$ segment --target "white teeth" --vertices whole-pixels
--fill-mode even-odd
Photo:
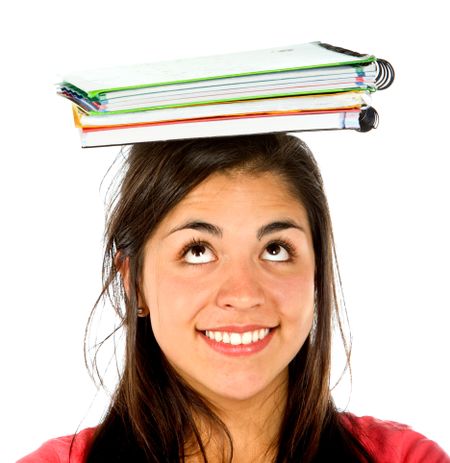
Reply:
[[[230,333],[230,343],[233,345],[237,345],[242,344],[242,338],[240,334],[238,333]]]
[[[263,329],[251,331],[241,333],[231,332],[209,331],[210,330],[205,331],[205,335],[212,340],[214,340],[217,342],[222,342],[227,344],[236,345],[240,345],[242,344],[247,345],[261,340],[267,336],[270,330],[267,328]]]

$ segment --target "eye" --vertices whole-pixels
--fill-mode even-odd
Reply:
[[[190,264],[202,264],[211,262],[215,260],[215,256],[209,247],[205,244],[201,242],[193,241],[184,248],[182,255],[184,261]]]
[[[265,260],[279,262],[283,262],[291,260],[293,254],[291,246],[287,243],[283,242],[272,242],[267,245],[265,250],[262,255],[262,259]]]

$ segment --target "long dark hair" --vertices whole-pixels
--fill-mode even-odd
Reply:
[[[272,172],[280,176],[306,209],[312,234],[316,265],[315,280],[315,317],[312,330],[300,351],[289,365],[288,398],[275,450],[275,462],[372,461],[370,456],[343,420],[333,403],[330,392],[331,344],[333,320],[341,327],[337,291],[339,283],[330,216],[319,169],[308,147],[296,137],[283,134],[262,135],[147,143],[135,145],[128,152],[120,188],[110,207],[106,229],[103,274],[103,290],[99,299],[109,298],[119,317],[126,334],[124,366],[108,412],[96,431],[86,463],[113,462],[165,462],[178,463],[187,457],[187,442],[194,443],[192,452],[200,452],[206,462],[205,447],[194,419],[199,417],[213,429],[221,431],[228,446],[227,459],[231,461],[232,441],[228,430],[205,399],[183,381],[169,363],[154,338],[149,317],[137,317],[144,246],[152,233],[169,211],[193,189],[213,173],[238,170],[250,173]],[[129,264],[129,288],[125,293],[119,270],[126,258]]]

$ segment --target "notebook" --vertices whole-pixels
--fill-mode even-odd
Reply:
[[[368,124],[359,122],[371,106],[371,95],[378,90],[389,87],[394,79],[393,67],[386,61],[378,59],[373,55],[362,54],[320,42],[228,54],[118,67],[68,74],[58,86],[58,93],[73,102],[75,123],[82,135],[82,146],[137,143],[145,141],[213,136],[281,131],[344,129],[369,130]],[[373,124],[379,118],[372,117]]]

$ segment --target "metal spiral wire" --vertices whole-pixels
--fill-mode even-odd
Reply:
[[[387,61],[383,59],[377,59],[376,63],[377,69],[377,73],[375,81],[377,90],[382,90],[386,89],[391,86],[395,78],[395,74],[393,66]]]
[[[374,128],[376,129],[378,125],[379,120],[379,116],[374,107],[368,107],[361,111],[359,118],[360,127],[359,132],[367,132]]]

